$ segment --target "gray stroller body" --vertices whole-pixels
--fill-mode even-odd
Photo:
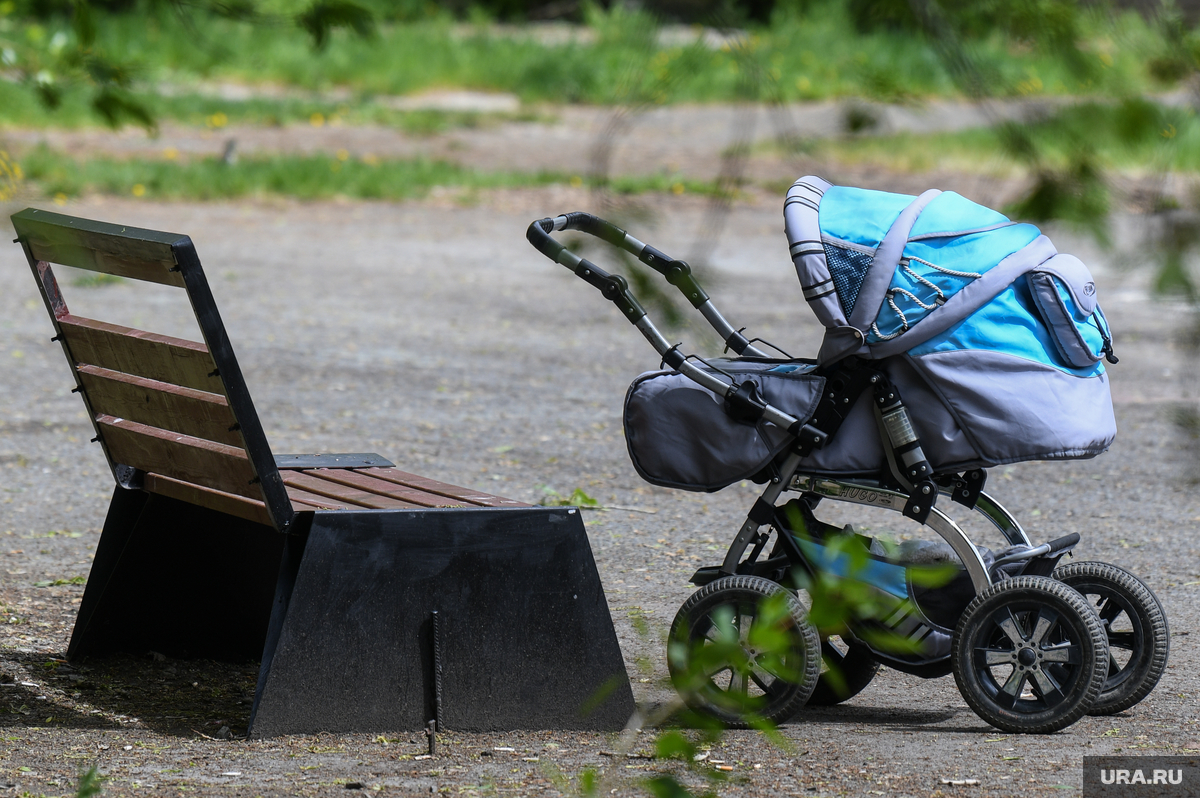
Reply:
[[[710,492],[747,479],[766,485],[720,564],[699,569],[692,580],[699,588],[681,608],[672,629],[667,663],[687,705],[733,726],[784,720],[805,705],[837,704],[866,687],[881,663],[927,678],[953,673],[964,698],[985,721],[1008,731],[1049,733],[1085,715],[1122,711],[1149,695],[1166,665],[1168,628],[1159,602],[1140,579],[1109,563],[1058,563],[1079,541],[1077,533],[1037,544],[984,488],[989,467],[1028,460],[1087,458],[1105,452],[1117,434],[1104,361],[1117,362],[1088,268],[1072,256],[1060,254],[1040,231],[949,192],[930,191],[917,197],[833,186],[818,177],[797,180],[784,203],[788,243],[805,298],[827,330],[815,359],[776,358],[731,326],[691,274],[689,267],[595,216],[579,212],[537,221],[527,234],[534,247],[599,289],[654,346],[664,365],[635,379],[625,398],[624,421],[630,457],[638,473],[653,485]],[[677,287],[737,356],[711,359],[686,356],[657,330],[622,279],[573,254],[550,235],[566,228],[592,234],[631,253]],[[831,500],[896,511],[935,532],[939,539],[890,545],[820,521],[816,509]],[[983,514],[1007,541],[999,551],[976,546],[946,510],[947,500]],[[753,642],[764,624],[784,634],[787,650],[764,651]]]

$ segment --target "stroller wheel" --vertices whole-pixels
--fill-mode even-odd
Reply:
[[[694,592],[681,607],[671,627],[668,645],[668,664],[673,683],[689,707],[710,716],[731,727],[744,728],[763,720],[778,724],[791,716],[807,701],[817,683],[821,662],[819,637],[797,597],[775,582],[756,576],[728,576],[715,581]]]
[[[847,700],[862,691],[874,678],[880,665],[868,649],[859,644],[827,637],[821,644],[823,663],[822,671],[807,706],[832,706]]]
[[[1092,715],[1105,715],[1117,713],[1137,704],[1155,687],[1165,668],[1169,649],[1168,625],[1163,609],[1151,590],[1137,577],[1117,566],[1101,562],[1079,562],[1055,569],[1053,578],[1070,586],[1083,595],[1096,610],[1107,636],[1110,651],[1107,676],[1099,698],[1088,712]]]
[[[951,654],[954,677],[965,700],[980,717],[1001,730],[1019,733],[1049,733],[1069,726],[1091,709],[1104,684],[1109,656],[1106,636],[1100,619],[1085,598],[1069,586],[1046,577],[1024,576],[998,582],[970,601],[957,626]]]

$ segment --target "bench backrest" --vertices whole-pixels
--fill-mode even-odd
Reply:
[[[29,208],[11,217],[22,244],[101,444],[118,483],[177,498],[287,530],[294,513],[190,237],[115,225]],[[125,278],[173,286],[186,291],[204,342],[189,341],[71,315],[52,272],[53,263]]]

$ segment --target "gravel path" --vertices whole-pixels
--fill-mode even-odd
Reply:
[[[409,470],[525,500],[580,488],[604,502],[638,510],[590,511],[585,518],[637,698],[649,702],[667,698],[662,633],[691,589],[686,580],[697,565],[716,563],[755,495],[749,486],[701,496],[642,485],[627,460],[621,431],[620,404],[631,377],[657,364],[649,347],[593,291],[528,248],[522,236],[530,219],[593,204],[582,190],[488,192],[474,208],[438,201],[404,204],[162,204],[90,199],[66,209],[83,216],[189,233],[196,242],[275,451],[378,451]],[[610,770],[614,795],[634,795],[641,778],[678,767],[642,759],[614,762],[609,735],[545,732],[484,735],[447,732],[438,758],[416,761],[425,744],[420,735],[321,735],[254,742],[214,739],[223,726],[244,733],[255,667],[128,657],[69,666],[61,662],[82,588],[73,584],[37,588],[34,583],[86,576],[112,485],[87,423],[19,249],[6,243],[0,250],[0,616],[0,682],[0,744],[0,795],[66,793],[78,770],[96,761],[109,779],[106,795],[247,795],[343,794],[347,782],[401,796],[427,792],[567,795],[586,766]],[[1186,476],[1198,463],[1169,416],[1185,392],[1173,336],[1186,318],[1183,307],[1147,300],[1144,272],[1122,270],[1068,235],[1055,235],[1060,250],[1077,252],[1092,262],[1122,361],[1111,371],[1121,434],[1111,452],[1091,461],[1023,464],[992,470],[992,490],[1038,538],[1083,533],[1076,558],[1113,561],[1143,576],[1165,605],[1173,631],[1170,668],[1149,700],[1114,718],[1087,718],[1053,737],[1017,737],[998,733],[971,713],[949,678],[925,681],[885,669],[864,692],[838,709],[807,710],[782,729],[785,747],[750,732],[729,733],[708,755],[733,767],[723,795],[1034,795],[1079,792],[1084,755],[1175,753],[1200,749],[1198,619],[1200,568],[1195,537],[1200,501]],[[711,292],[729,317],[797,354],[814,353],[819,328],[801,299],[781,232],[779,200],[751,195],[730,212],[722,241],[710,257]],[[60,277],[72,310],[184,337],[170,296],[127,284],[82,287]],[[654,214],[634,232],[668,252],[687,253],[706,225],[706,206],[696,198],[654,198]],[[901,532],[895,518],[835,507],[829,519]],[[979,779],[979,787],[957,787],[942,780]],[[652,750],[648,732],[634,751]]]

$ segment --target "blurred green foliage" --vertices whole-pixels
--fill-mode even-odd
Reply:
[[[8,75],[49,108],[82,104],[103,123],[153,125],[165,102],[156,96],[159,86],[183,87],[205,80],[282,84],[308,90],[342,87],[366,98],[446,86],[514,92],[527,101],[619,103],[737,100],[786,101],[854,96],[901,102],[982,91],[991,97],[1078,94],[1125,96],[1173,86],[1194,68],[1198,42],[1193,31],[1175,17],[1144,18],[1135,14],[1058,2],[938,4],[928,0],[896,0],[903,8],[927,8],[930,13],[894,25],[870,22],[884,12],[843,0],[794,0],[772,4],[769,24],[754,21],[762,13],[716,4],[704,12],[714,25],[747,24],[721,46],[702,40],[703,29],[658,40],[659,15],[621,5],[577,4],[581,26],[545,33],[540,27],[498,27],[489,21],[509,12],[484,5],[458,15],[437,4],[375,0],[219,0],[186,4],[159,0],[0,0],[0,58]]]

